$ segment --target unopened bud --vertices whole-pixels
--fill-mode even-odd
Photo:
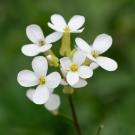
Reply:
[[[63,93],[68,94],[73,94],[74,93],[74,89],[70,86],[68,85],[69,86],[64,86]]]
[[[59,65],[59,60],[56,56],[52,55],[48,55],[47,57],[49,65],[51,66],[58,67]]]

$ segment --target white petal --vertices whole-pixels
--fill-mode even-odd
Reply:
[[[56,32],[49,34],[45,39],[45,40],[48,44],[53,43],[57,41],[61,38],[63,34],[60,32]]]
[[[55,88],[59,85],[61,81],[61,77],[59,73],[58,72],[54,72],[50,74],[46,77],[47,81],[46,83],[48,88]]]
[[[92,56],[94,55],[88,54],[87,53],[87,58],[88,58],[92,61],[96,61],[96,58],[94,57]]]
[[[27,25],[26,32],[26,33],[29,39],[34,43],[38,43],[39,40],[44,39],[44,37],[42,29],[41,30],[40,26],[33,24],[28,26]]]
[[[60,84],[64,86],[67,86],[69,84],[63,79],[62,78]]]
[[[73,72],[69,71],[67,74],[67,82],[71,85],[72,85],[76,84],[79,80],[79,76],[78,72]]]
[[[61,79],[61,83],[59,84],[66,86],[64,85],[68,85],[67,81],[65,79],[68,72],[69,71],[62,69],[64,68],[60,68],[62,75],[64,79]]]
[[[62,67],[64,70],[68,70],[72,62],[71,61],[69,57],[64,57],[60,59],[60,63]]]
[[[86,81],[82,79],[80,79],[76,84],[71,87],[76,88],[81,88],[86,86],[87,85],[87,81]]]
[[[51,89],[50,87],[49,91],[51,95],[53,93],[55,89]]]
[[[54,30],[58,32],[63,32],[63,29],[59,27],[58,27],[53,24],[49,22],[48,24],[48,28],[49,27]]]
[[[93,62],[92,62],[89,67],[90,67],[90,69],[94,70],[98,68],[99,66],[97,63]]]
[[[63,77],[66,77],[68,71],[63,69],[64,68],[60,68],[61,72]]]
[[[81,29],[72,31],[70,32],[74,33],[79,33],[83,32],[84,28]]]
[[[42,46],[41,47],[40,45],[39,52],[43,53],[41,52],[45,52],[49,50],[52,46],[52,44],[46,44]]]
[[[91,49],[90,45],[81,38],[76,38],[75,41],[77,45],[83,52],[90,53]]]
[[[79,66],[85,61],[86,57],[86,56],[83,52],[79,51],[76,51],[73,57],[73,63],[75,63],[79,65]]]
[[[29,70],[24,70],[22,71],[21,71],[18,73],[17,80],[21,86],[28,87],[34,86],[38,84],[38,80],[35,74],[33,74],[35,73]]]
[[[58,14],[55,14],[51,16],[51,21],[53,25],[54,23],[54,27],[55,25],[58,29],[62,29],[61,30],[65,28],[67,24],[66,23],[64,18],[62,18],[64,17]]]
[[[33,96],[33,102],[36,104],[43,104],[47,102],[49,98],[50,94],[49,90],[48,89],[45,85],[41,85],[37,87]]]
[[[72,17],[69,22],[68,25],[70,27],[71,31],[77,30],[82,27],[85,21],[85,20],[84,16],[76,15]]]
[[[35,89],[31,89],[27,90],[26,94],[27,98],[33,102],[33,96],[35,92]]]
[[[58,95],[54,94],[52,94],[49,98],[49,99],[46,103],[45,105],[46,109],[50,110],[48,111],[53,111],[58,109],[60,105],[60,99]]]
[[[106,51],[110,48],[112,44],[112,40],[111,36],[110,36],[106,34],[100,34],[100,35],[96,37],[96,40],[95,38],[92,48],[93,46],[93,50],[95,50],[100,53],[100,54],[105,52]]]
[[[34,58],[32,62],[32,67],[36,75],[41,76],[46,76],[46,75],[48,68],[48,64],[46,58],[42,56],[38,56]]]
[[[104,69],[108,71],[112,71],[116,70],[118,66],[116,61],[114,61],[114,60],[107,57],[99,56],[101,57],[97,57],[96,61],[98,65],[99,63],[99,67],[100,66]]]
[[[79,75],[80,77],[86,79],[84,78],[89,78],[93,75],[93,71],[87,66],[81,66],[79,69]]]
[[[39,48],[41,48],[37,45],[33,44],[28,44],[30,45],[24,45],[21,50],[24,55],[29,56],[37,56],[35,55],[39,54]]]

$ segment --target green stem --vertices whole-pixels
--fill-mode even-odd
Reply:
[[[73,121],[72,118],[61,112],[59,112],[58,115],[67,119],[71,121]]]
[[[76,129],[76,131],[78,135],[82,135],[81,129],[79,124],[76,112],[73,101],[71,93],[68,97],[69,103],[71,109],[72,115],[74,121],[74,125]]]
[[[97,129],[96,135],[100,135],[103,128],[103,125],[100,125]]]

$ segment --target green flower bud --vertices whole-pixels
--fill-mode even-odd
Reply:
[[[63,93],[68,94],[73,94],[74,92],[74,90],[71,86],[67,85],[68,86],[64,86]]]
[[[50,50],[45,53],[45,54],[48,60],[49,65],[51,66],[58,67],[59,65],[59,60],[53,52],[54,51]]]

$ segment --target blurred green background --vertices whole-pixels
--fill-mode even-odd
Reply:
[[[71,121],[60,116],[54,116],[50,113],[42,106],[38,106],[30,102],[25,96],[26,88],[23,88],[17,83],[16,78],[18,72],[24,68],[31,69],[31,62],[32,58],[29,58],[23,55],[20,50],[23,44],[31,43],[26,36],[25,29],[27,25],[35,23],[42,27],[46,35],[52,31],[47,27],[47,23],[50,19],[50,16],[55,13],[62,14],[67,20],[75,14],[80,14],[86,16],[85,31],[79,35],[73,34],[72,37],[80,36],[91,43],[98,34],[105,33],[111,34],[114,40],[112,48],[104,55],[114,58],[119,63],[119,69],[115,72],[107,72],[100,68],[95,71],[93,78],[89,79],[89,84],[86,88],[77,90],[74,96],[75,103],[79,120],[84,135],[95,135],[96,130],[100,123],[104,125],[101,135],[135,135],[135,60],[135,0],[0,0],[0,135],[75,135],[74,127]],[[71,115],[67,98],[67,96],[62,94],[62,86],[56,90],[56,93],[60,93],[62,102],[60,111],[65,113]],[[60,46],[60,42],[59,41],[53,49],[57,53]]]

